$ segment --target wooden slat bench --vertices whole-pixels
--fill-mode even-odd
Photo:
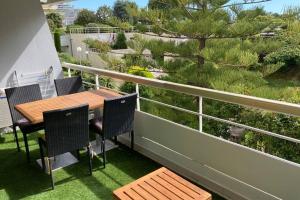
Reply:
[[[211,194],[210,194],[202,189],[186,180],[169,170],[163,167],[133,182],[118,189],[113,192],[116,199],[123,200],[212,200]]]

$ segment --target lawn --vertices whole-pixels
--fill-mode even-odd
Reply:
[[[42,172],[34,160],[39,158],[39,150],[36,142],[37,134],[31,134],[29,138],[30,151],[32,160],[28,165],[26,161],[25,151],[23,145],[23,141],[19,142],[22,146],[22,151],[18,154],[12,134],[6,134],[0,138],[0,199],[65,199],[101,199],[106,200],[113,199],[112,191],[141,177],[160,167],[157,163],[123,146],[109,151],[107,153],[108,162],[105,169],[102,168],[102,163],[100,158],[94,156],[93,163],[93,176],[88,176],[88,160],[83,151],[79,163],[54,172],[55,186],[55,190],[51,190],[49,176]],[[223,199],[214,195],[214,199]]]
[[[107,155],[108,163],[105,169],[102,168],[101,159],[93,157],[93,176],[88,176],[88,158],[82,153],[81,159],[80,163],[76,164],[54,172],[55,184],[55,190],[51,190],[49,176],[43,173],[37,164],[33,161],[27,165],[24,147],[20,153],[17,152],[15,143],[11,134],[7,134],[1,138],[0,151],[0,158],[1,162],[0,169],[0,199],[88,199],[103,199],[107,200],[112,199],[112,191],[160,167],[160,165],[145,157],[124,147],[108,151]],[[39,153],[38,146],[36,142],[36,135],[30,135],[30,148],[32,160],[39,158]]]

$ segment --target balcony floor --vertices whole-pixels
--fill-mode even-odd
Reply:
[[[55,190],[51,190],[49,176],[43,173],[35,161],[39,156],[39,150],[36,141],[37,134],[29,134],[29,142],[32,162],[27,165],[21,134],[19,134],[20,142],[22,149],[20,153],[17,152],[15,143],[12,134],[6,134],[0,138],[0,199],[89,199],[104,199],[106,200],[113,199],[112,191],[139,178],[144,175],[160,167],[157,163],[143,156],[124,147],[119,147],[107,152],[107,156],[108,162],[105,169],[103,169],[101,160],[97,157],[93,159],[93,176],[88,176],[88,162],[86,154],[82,153],[80,162],[71,166],[58,170],[54,172]],[[224,199],[213,194],[213,199]]]

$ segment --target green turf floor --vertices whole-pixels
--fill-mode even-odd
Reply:
[[[102,168],[102,163],[100,158],[94,157],[93,162],[93,176],[88,176],[88,158],[82,153],[80,162],[76,164],[54,172],[55,186],[55,190],[51,190],[49,176],[43,173],[35,161],[39,156],[38,146],[36,142],[37,135],[32,133],[29,137],[30,152],[32,159],[31,163],[27,165],[23,141],[19,140],[22,147],[21,152],[17,152],[15,143],[12,134],[6,134],[0,138],[0,200],[9,199],[72,199],[77,199],[81,200],[90,199],[101,199],[106,200],[113,199],[112,191],[139,178],[144,175],[160,167],[160,165],[145,157],[124,147],[120,147],[107,152],[107,156],[108,162],[105,169]],[[221,199],[217,195],[212,199]],[[21,133],[19,137],[21,138]]]

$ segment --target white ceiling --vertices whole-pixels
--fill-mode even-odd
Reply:
[[[43,4],[48,4],[60,2],[64,2],[73,1],[71,0],[41,0],[39,1]]]

